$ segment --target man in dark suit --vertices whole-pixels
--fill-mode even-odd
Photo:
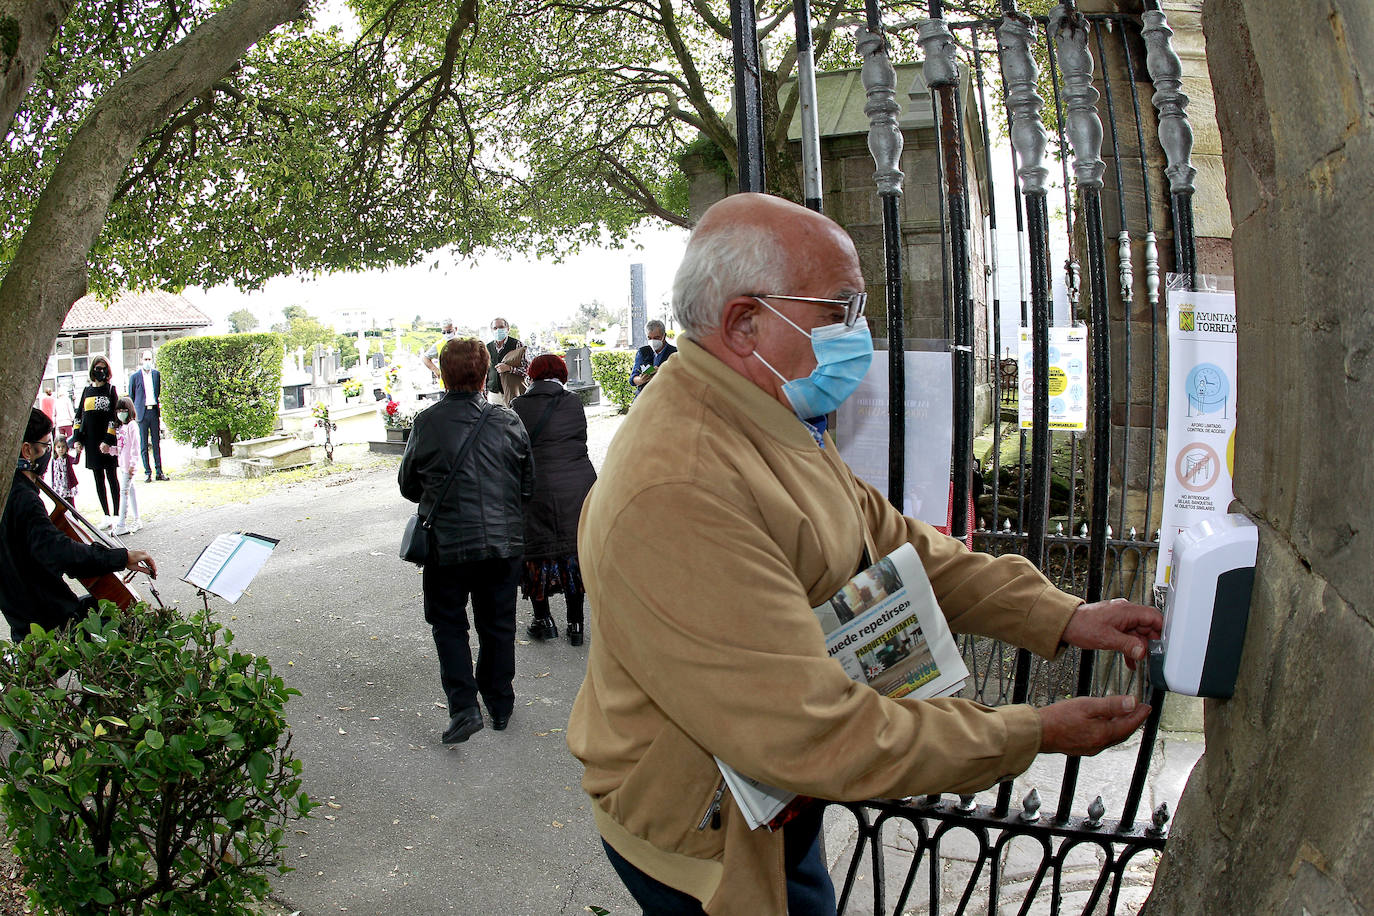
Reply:
[[[655,319],[646,323],[646,333],[649,343],[638,349],[629,379],[636,389],[635,394],[636,399],[659,366],[678,350],[666,341],[666,330],[662,321]]]
[[[145,471],[145,483],[153,479],[152,467],[156,468],[156,480],[163,481],[170,479],[163,473],[160,450],[160,414],[161,396],[160,373],[153,366],[153,353],[145,349],[141,355],[141,368],[130,375],[128,392],[134,403],[139,432],[142,463]],[[153,457],[153,465],[149,460],[150,446]]]

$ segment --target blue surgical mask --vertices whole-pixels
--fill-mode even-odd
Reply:
[[[504,328],[499,328],[494,330],[495,339],[498,341],[504,341],[508,335],[508,329]]]
[[[861,317],[851,328],[839,323],[819,327],[810,332],[804,330],[763,300],[759,299],[762,304],[797,330],[811,339],[817,366],[806,378],[788,380],[755,351],[755,356],[784,382],[782,390],[799,418],[808,420],[826,415],[835,410],[856,391],[866,374],[872,359],[873,345],[866,318]]]

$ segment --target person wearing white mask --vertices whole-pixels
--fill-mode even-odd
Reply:
[[[486,388],[489,402],[504,407],[509,407],[515,398],[522,394],[528,385],[528,360],[524,343],[509,334],[509,321],[497,316],[490,325],[493,339],[486,344],[491,358],[491,364],[488,372]]]
[[[439,352],[444,344],[456,337],[456,330],[452,318],[445,318],[441,326],[443,338],[443,343],[435,342],[422,353],[422,362],[431,372],[436,379],[441,378],[441,372],[438,363]]]
[[[154,368],[152,351],[144,350],[141,354],[141,368],[132,373],[129,379],[128,391],[134,405],[139,434],[140,451],[144,473],[144,482],[151,482],[155,468],[157,481],[169,480],[163,471],[160,447],[161,423],[160,418],[161,396],[160,372]],[[150,451],[153,460],[150,465]]]
[[[630,372],[630,381],[635,388],[636,399],[661,366],[677,351],[676,347],[666,342],[666,328],[662,321],[655,319],[646,322],[646,335],[648,343],[638,349],[633,366]]]
[[[578,558],[590,610],[587,674],[568,720],[567,745],[585,767],[583,782],[610,863],[645,912],[723,916],[739,914],[835,915],[836,899],[819,843],[823,805],[803,801],[780,830],[751,829],[721,780],[715,758],[762,782],[809,797],[842,801],[981,790],[1026,769],[1040,752],[1090,755],[1129,736],[1150,711],[1131,697],[1080,697],[1036,709],[1022,704],[994,709],[963,699],[893,699],[853,681],[827,651],[814,607],[827,601],[859,570],[907,543],[916,548],[952,629],[998,637],[1052,657],[1066,645],[1122,651],[1133,666],[1162,629],[1159,611],[1124,601],[1090,604],[1057,589],[1023,557],[982,555],[899,511],[845,466],[824,419],[855,392],[873,357],[862,271],[853,241],[838,224],[799,205],[768,195],[739,193],[713,205],[696,225],[674,283],[674,309],[680,325],[679,351],[623,422],[579,516]]]

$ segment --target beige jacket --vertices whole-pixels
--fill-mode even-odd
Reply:
[[[875,561],[908,540],[917,547],[942,608],[955,631],[995,636],[1051,657],[1079,599],[1056,590],[1022,557],[971,554],[958,542],[898,513],[879,493],[853,476],[828,436],[823,450],[790,411],[697,345],[686,340],[641,397],[613,441],[600,477],[586,501],[580,522],[579,555],[592,610],[588,670],[569,720],[568,745],[585,767],[583,787],[592,798],[599,830],[610,845],[644,872],[703,901],[709,914],[785,914],[782,832],[750,831],[727,793],[719,829],[699,829],[720,780],[713,753],[754,778],[809,796],[845,800],[981,790],[1026,768],[1039,750],[1039,718],[1028,705],[991,709],[967,700],[892,700],[853,682],[827,653],[813,607],[831,597],[858,569],[865,544]]]

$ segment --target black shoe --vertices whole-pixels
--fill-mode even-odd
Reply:
[[[146,483],[152,482],[152,475],[150,474],[146,474],[144,480],[145,484]]]
[[[159,471],[157,474],[155,479],[159,481],[169,481],[170,479],[168,476]]]
[[[582,646],[584,639],[584,624],[581,622],[568,622],[566,629],[568,640],[571,646]]]
[[[556,638],[559,634],[557,626],[551,617],[540,618],[536,617],[526,631],[531,639],[543,641]]]
[[[504,731],[508,726],[511,714],[508,712],[503,715],[492,714],[492,726],[495,731]]]
[[[442,743],[451,744],[464,742],[485,726],[479,708],[474,706],[461,711],[450,718],[448,726],[442,736]]]

